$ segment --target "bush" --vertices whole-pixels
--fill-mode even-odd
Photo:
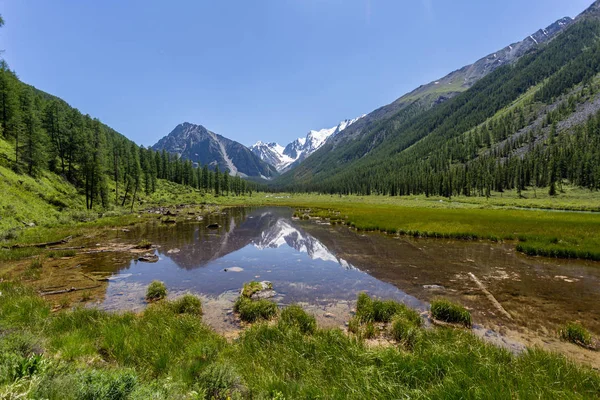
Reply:
[[[305,311],[298,305],[293,304],[289,306],[282,310],[279,321],[279,326],[290,326],[297,327],[302,333],[306,334],[310,334],[314,333],[316,326],[316,320],[314,316],[310,315]]]
[[[575,322],[568,322],[560,332],[560,335],[562,339],[575,344],[586,347],[591,346],[592,342],[591,334],[580,324]]]
[[[431,302],[431,314],[434,319],[445,322],[461,324],[467,327],[472,327],[472,320],[470,312],[460,305],[456,304],[444,299],[438,299]]]
[[[254,301],[241,295],[236,301],[234,305],[234,311],[238,313],[241,319],[246,322],[254,322],[260,319],[268,320],[277,314],[277,305],[273,302],[263,299]]]
[[[170,305],[173,311],[178,314],[183,314],[202,315],[202,307],[201,300],[197,297],[191,294],[185,294],[185,295],[173,301]]]
[[[146,294],[146,301],[156,301],[165,298],[167,294],[167,290],[165,285],[162,281],[155,280],[148,286]]]
[[[398,342],[403,343],[406,347],[411,348],[414,346],[418,338],[419,332],[420,334],[419,326],[409,319],[402,315],[398,315],[393,318],[390,327],[390,334],[392,338]]]

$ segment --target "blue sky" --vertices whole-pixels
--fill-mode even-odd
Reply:
[[[526,36],[564,16],[575,16],[591,4],[592,0],[354,0],[154,1],[0,0],[0,10],[7,24],[0,32],[0,48],[5,50],[3,56],[23,81],[62,98],[82,111],[96,117],[140,144],[151,145],[183,121],[201,124],[209,129],[247,145],[259,140],[286,143],[310,130],[333,126],[341,120],[358,116],[390,102],[407,92]]]

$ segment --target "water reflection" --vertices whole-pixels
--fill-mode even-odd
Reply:
[[[425,304],[389,283],[377,279],[355,267],[331,251],[319,240],[305,230],[299,221],[292,220],[292,210],[284,208],[262,208],[253,210],[243,209],[229,209],[222,213],[212,214],[202,221],[166,226],[162,224],[148,224],[126,234],[126,239],[134,241],[146,239],[160,246],[158,250],[159,261],[153,264],[131,261],[116,269],[108,287],[105,304],[106,308],[123,308],[123,299],[127,298],[133,305],[143,305],[143,288],[154,279],[163,280],[171,291],[191,291],[208,296],[216,297],[229,291],[236,291],[246,282],[252,280],[270,280],[279,294],[278,300],[283,303],[301,302],[311,304],[328,304],[333,301],[353,300],[360,291],[366,291],[378,296],[397,299],[417,308],[424,308]],[[210,224],[219,224],[219,229],[208,229]]]

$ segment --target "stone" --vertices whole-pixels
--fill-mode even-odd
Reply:
[[[155,263],[159,261],[159,257],[157,255],[151,254],[146,254],[138,258],[138,261],[143,262],[151,263]]]

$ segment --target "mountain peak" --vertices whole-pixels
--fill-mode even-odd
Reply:
[[[269,179],[277,174],[276,170],[254,154],[246,147],[241,144],[210,131],[203,126],[187,122],[183,122],[175,127],[169,134],[158,141],[151,149],[158,150],[163,150],[202,165],[208,165],[212,168],[218,166],[221,171],[228,170],[231,175],[259,177]]]
[[[284,147],[274,142],[266,144],[261,141],[250,147],[250,150],[264,161],[275,167],[278,172],[283,172],[293,167],[301,162],[317,150],[323,146],[330,137],[334,136],[365,116],[363,115],[357,118],[344,120],[334,127],[317,130],[310,130],[305,137],[301,137],[293,141]]]

